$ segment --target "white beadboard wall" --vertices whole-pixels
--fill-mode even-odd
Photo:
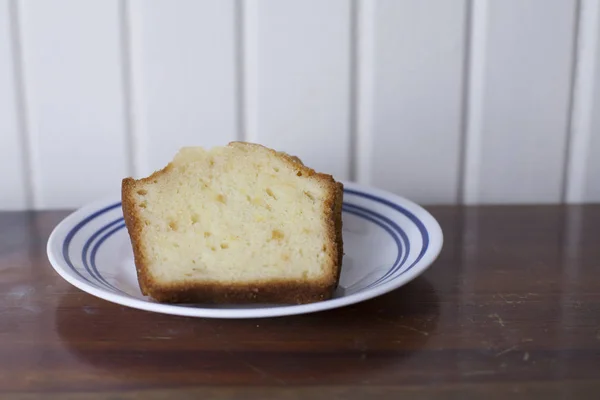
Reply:
[[[508,204],[600,202],[600,0],[237,0],[44,0],[0,0],[0,172],[3,184],[0,194],[0,210],[73,208],[107,195],[118,194],[121,178],[131,175],[138,177],[162,167],[182,145],[215,146],[237,139],[257,142],[299,155],[307,164],[341,178],[387,189],[423,204]]]

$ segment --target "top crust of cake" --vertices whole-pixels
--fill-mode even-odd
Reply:
[[[265,151],[283,161],[297,171],[297,175],[318,183],[325,188],[326,195],[323,200],[323,212],[321,219],[326,228],[324,248],[327,248],[328,265],[324,266],[326,273],[316,279],[270,279],[247,281],[242,280],[220,281],[213,281],[205,279],[193,279],[177,282],[168,282],[154,275],[150,270],[151,262],[148,249],[144,242],[144,219],[139,206],[139,196],[135,193],[145,193],[148,186],[159,182],[176,168],[177,157],[164,168],[145,178],[140,179],[126,178],[122,180],[122,207],[125,220],[132,244],[138,279],[142,293],[160,302],[187,303],[246,303],[250,302],[273,303],[308,303],[331,298],[338,284],[341,270],[343,254],[342,223],[341,215],[343,195],[343,185],[335,181],[331,175],[319,173],[304,165],[299,158],[255,144],[240,142],[230,142],[228,147],[244,149],[248,151]]]

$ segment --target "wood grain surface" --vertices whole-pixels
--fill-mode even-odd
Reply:
[[[250,320],[197,319],[162,315],[131,309],[95,298],[71,286],[56,274],[48,262],[45,247],[49,233],[67,212],[0,213],[0,399],[50,398],[173,399],[203,398],[356,399],[408,398],[412,399],[525,398],[597,399],[600,391],[600,206],[491,206],[487,207],[429,207],[444,229],[445,246],[437,261],[425,274],[398,290],[375,299],[341,309],[300,316]]]

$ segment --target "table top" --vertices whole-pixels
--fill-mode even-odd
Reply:
[[[67,212],[0,212],[0,395],[3,399],[46,398],[121,398],[132,399],[239,398],[322,399],[395,398],[488,398],[597,398],[600,391],[600,206],[525,206],[427,207],[445,231],[445,245],[437,261],[422,276],[398,290],[369,301],[339,309],[306,315],[254,320],[220,320],[177,317],[131,309],[93,297],[71,286],[56,274],[48,262],[45,247],[50,232]]]

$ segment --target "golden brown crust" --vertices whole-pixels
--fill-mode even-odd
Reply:
[[[121,194],[123,215],[130,239],[134,256],[134,262],[136,266],[136,272],[140,289],[143,295],[147,296],[151,296],[156,283],[149,274],[147,264],[141,244],[142,229],[141,220],[138,214],[134,197],[134,192],[138,185],[154,181],[171,169],[170,163],[165,167],[147,177],[136,180],[130,177],[123,179],[122,182]]]
[[[267,281],[245,284],[234,284],[201,282],[185,283],[169,286],[153,287],[151,298],[162,303],[180,303],[239,304],[249,303],[278,304],[303,304],[316,302],[328,299],[336,288],[313,283],[286,281]]]
[[[142,294],[148,295],[147,289],[149,282],[147,282],[148,276],[146,269],[146,263],[144,253],[141,248],[141,240],[142,228],[140,224],[140,219],[137,213],[135,203],[133,199],[132,193],[135,189],[136,185],[136,181],[132,178],[125,178],[122,182],[122,206],[125,223],[129,234],[134,256],[134,262],[136,266],[136,273]]]
[[[344,254],[343,243],[343,224],[342,217],[343,195],[343,191],[344,187],[342,183],[338,182],[337,181],[336,186],[334,208],[333,215],[335,223],[335,244],[337,260],[336,282],[335,285],[337,289],[339,281],[343,259]]]
[[[158,302],[173,303],[259,303],[302,304],[320,301],[331,298],[338,285],[341,272],[343,253],[342,220],[343,185],[335,181],[331,175],[319,173],[305,166],[299,158],[273,150],[261,145],[242,142],[231,142],[229,146],[259,146],[278,156],[292,165],[300,175],[321,181],[328,189],[329,195],[325,200],[326,214],[323,218],[328,230],[326,248],[330,255],[332,274],[321,281],[268,281],[244,284],[193,282],[168,285],[156,281],[149,272],[141,243],[142,227],[134,199],[134,193],[139,184],[151,183],[171,168],[171,164],[143,179],[124,178],[122,182],[122,207],[125,221],[132,245],[138,280],[142,294],[151,297]]]

